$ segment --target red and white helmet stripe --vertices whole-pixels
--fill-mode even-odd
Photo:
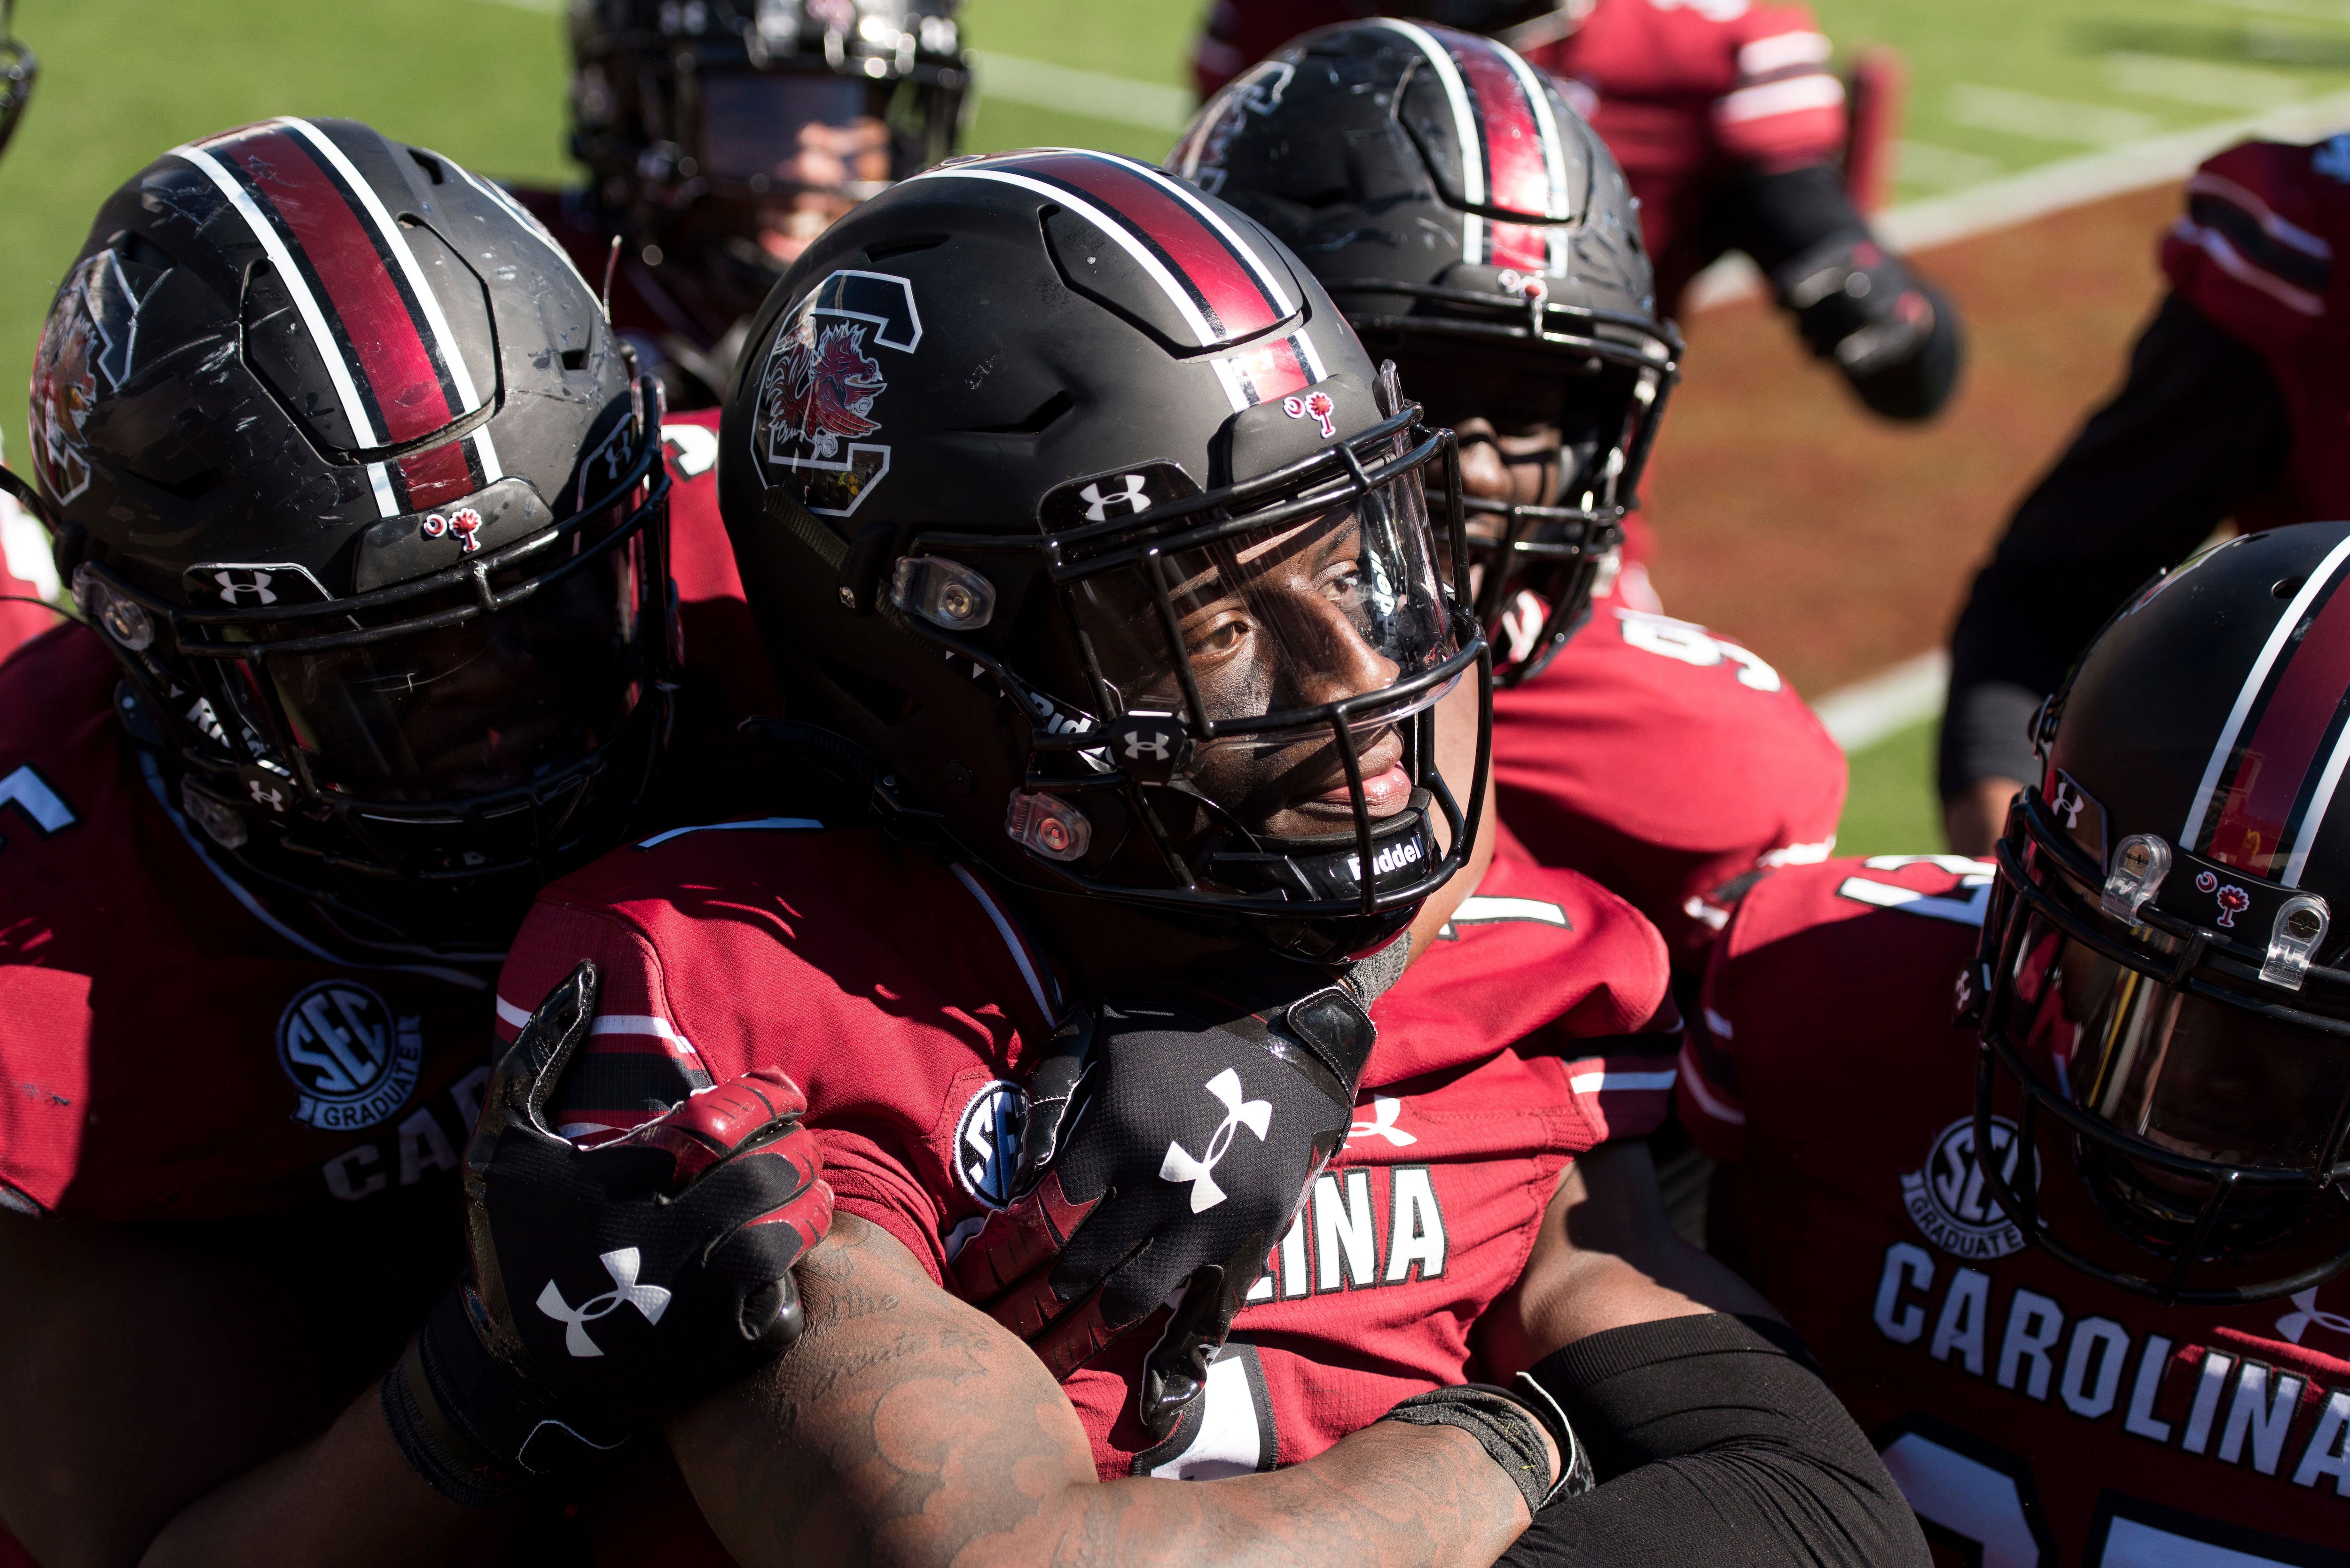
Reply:
[[[355,444],[361,451],[404,445],[428,437],[484,406],[488,393],[463,357],[443,306],[405,233],[373,188],[327,134],[306,120],[286,117],[174,149],[173,154],[199,168],[239,213],[274,265],[326,369]],[[432,506],[478,490],[504,473],[486,424],[462,441],[367,465],[380,513],[387,517]]]
[[[1166,296],[1198,348],[1218,348],[1260,337],[1300,314],[1279,262],[1231,223],[1195,188],[1163,171],[1123,156],[1057,148],[948,164],[913,178],[987,180],[1041,194],[1085,219],[1131,258]],[[1323,377],[1322,364],[1303,327],[1278,339],[1210,361],[1235,410],[1278,399]]]

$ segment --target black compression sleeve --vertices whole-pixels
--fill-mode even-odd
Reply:
[[[1765,275],[1776,275],[1793,260],[1835,240],[1855,241],[1868,237],[1867,223],[1851,202],[1838,171],[1824,162],[1771,173],[1755,169],[1731,175],[1710,196],[1705,214],[1707,239],[1711,248],[1744,251]]]
[[[1601,1485],[1544,1509],[1496,1568],[1920,1568],[1930,1560],[1918,1523],[1872,1447],[1817,1376],[1791,1330],[1766,1320],[1710,1314],[1628,1326],[1592,1336],[1544,1359],[1533,1375],[1562,1402],[1576,1433],[1592,1449]]]
[[[1953,633],[1950,701],[1941,739],[1939,778],[1945,800],[1988,776],[2030,780],[2034,762],[2023,731],[2039,701],[2053,691],[2103,623],[2147,577],[2186,556],[2248,496],[2275,479],[2288,453],[2292,431],[2282,397],[2262,358],[2171,295],[2135,345],[2124,389],[2096,413],[2016,512],[1991,562],[1979,575]]]

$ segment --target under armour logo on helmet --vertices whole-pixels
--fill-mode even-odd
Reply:
[[[2275,1327],[2280,1336],[2296,1345],[2300,1344],[2303,1334],[2313,1324],[2337,1334],[2350,1335],[2350,1316],[2319,1309],[2315,1302],[2322,1286],[2314,1286],[2292,1295],[2291,1300],[2296,1310],[2278,1318]]]
[[[1201,1157],[1195,1158],[1176,1142],[1170,1142],[1159,1172],[1161,1180],[1191,1183],[1190,1211],[1198,1214],[1224,1201],[1227,1195],[1213,1179],[1212,1171],[1228,1151],[1239,1127],[1246,1127],[1261,1143],[1266,1138],[1272,1107],[1266,1100],[1243,1100],[1240,1076],[1234,1069],[1227,1068],[1208,1081],[1203,1088],[1226,1107],[1226,1116],[1211,1136]]]
[[[1320,433],[1325,438],[1334,438],[1336,432],[1333,421],[1336,405],[1327,393],[1316,391],[1301,398],[1294,396],[1284,399],[1282,406],[1284,412],[1293,420],[1310,416],[1317,421]]]
[[[265,571],[253,571],[242,575],[250,580],[240,581],[237,576],[227,569],[213,573],[222,602],[228,605],[237,605],[240,594],[253,595],[252,603],[265,606],[277,602],[278,595],[269,587],[273,574]]]
[[[1134,515],[1149,509],[1150,500],[1146,492],[1146,476],[1137,472],[1120,476],[1124,490],[1105,494],[1098,482],[1088,483],[1079,493],[1079,498],[1087,504],[1086,522],[1097,523],[1107,520],[1109,507],[1115,504],[1124,503]]]
[[[617,1310],[623,1303],[635,1306],[650,1324],[658,1324],[672,1296],[665,1288],[636,1282],[641,1258],[638,1248],[627,1247],[600,1254],[599,1261],[614,1282],[614,1289],[591,1298],[575,1310],[569,1305],[555,1282],[549,1279],[536,1302],[542,1314],[567,1324],[566,1345],[573,1357],[598,1357],[604,1353],[586,1331],[586,1324]]]
[[[1171,759],[1171,735],[1166,732],[1155,731],[1147,733],[1130,732],[1124,736],[1124,754],[1128,760],[1139,760],[1147,755],[1158,762],[1164,763]]]
[[[461,539],[463,554],[476,553],[480,547],[476,535],[484,520],[478,512],[471,508],[460,508],[445,516],[437,513],[429,514],[419,527],[424,536],[433,538],[452,535]]]
[[[2054,810],[2064,815],[2067,829],[2078,827],[2080,815],[2086,803],[2084,794],[2069,778],[2060,775],[2051,805]]]
[[[286,810],[286,799],[285,792],[277,785],[265,785],[259,779],[247,779],[246,784],[249,794],[255,802],[276,813],[281,814]]]

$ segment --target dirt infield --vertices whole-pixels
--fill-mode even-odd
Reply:
[[[1918,265],[1959,299],[1970,330],[1971,358],[1961,389],[1943,419],[1927,430],[1905,430],[1870,417],[1812,359],[1767,303],[1752,299],[1706,311],[1684,324],[1690,342],[1687,377],[1669,413],[1648,487],[1649,514],[1662,541],[1653,574],[1669,611],[1744,638],[1814,697],[1940,643],[1973,573],[2020,495],[2118,382],[2126,348],[2161,294],[2156,239],[2180,206],[2179,186],[2168,183],[1925,252]]]

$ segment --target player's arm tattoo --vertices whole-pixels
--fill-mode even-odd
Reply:
[[[763,1374],[671,1422],[671,1446],[707,1519],[744,1568],[807,1564],[1014,1565],[1264,1564],[1268,1568],[1425,1564],[1429,1568],[1486,1568],[1523,1529],[1527,1517],[1517,1490],[1461,1430],[1380,1422],[1302,1466],[1207,1485],[1156,1480],[1097,1481],[1088,1442],[1073,1408],[1030,1349],[988,1318],[941,1293],[894,1239],[846,1215],[799,1272],[810,1329],[790,1353]]]

